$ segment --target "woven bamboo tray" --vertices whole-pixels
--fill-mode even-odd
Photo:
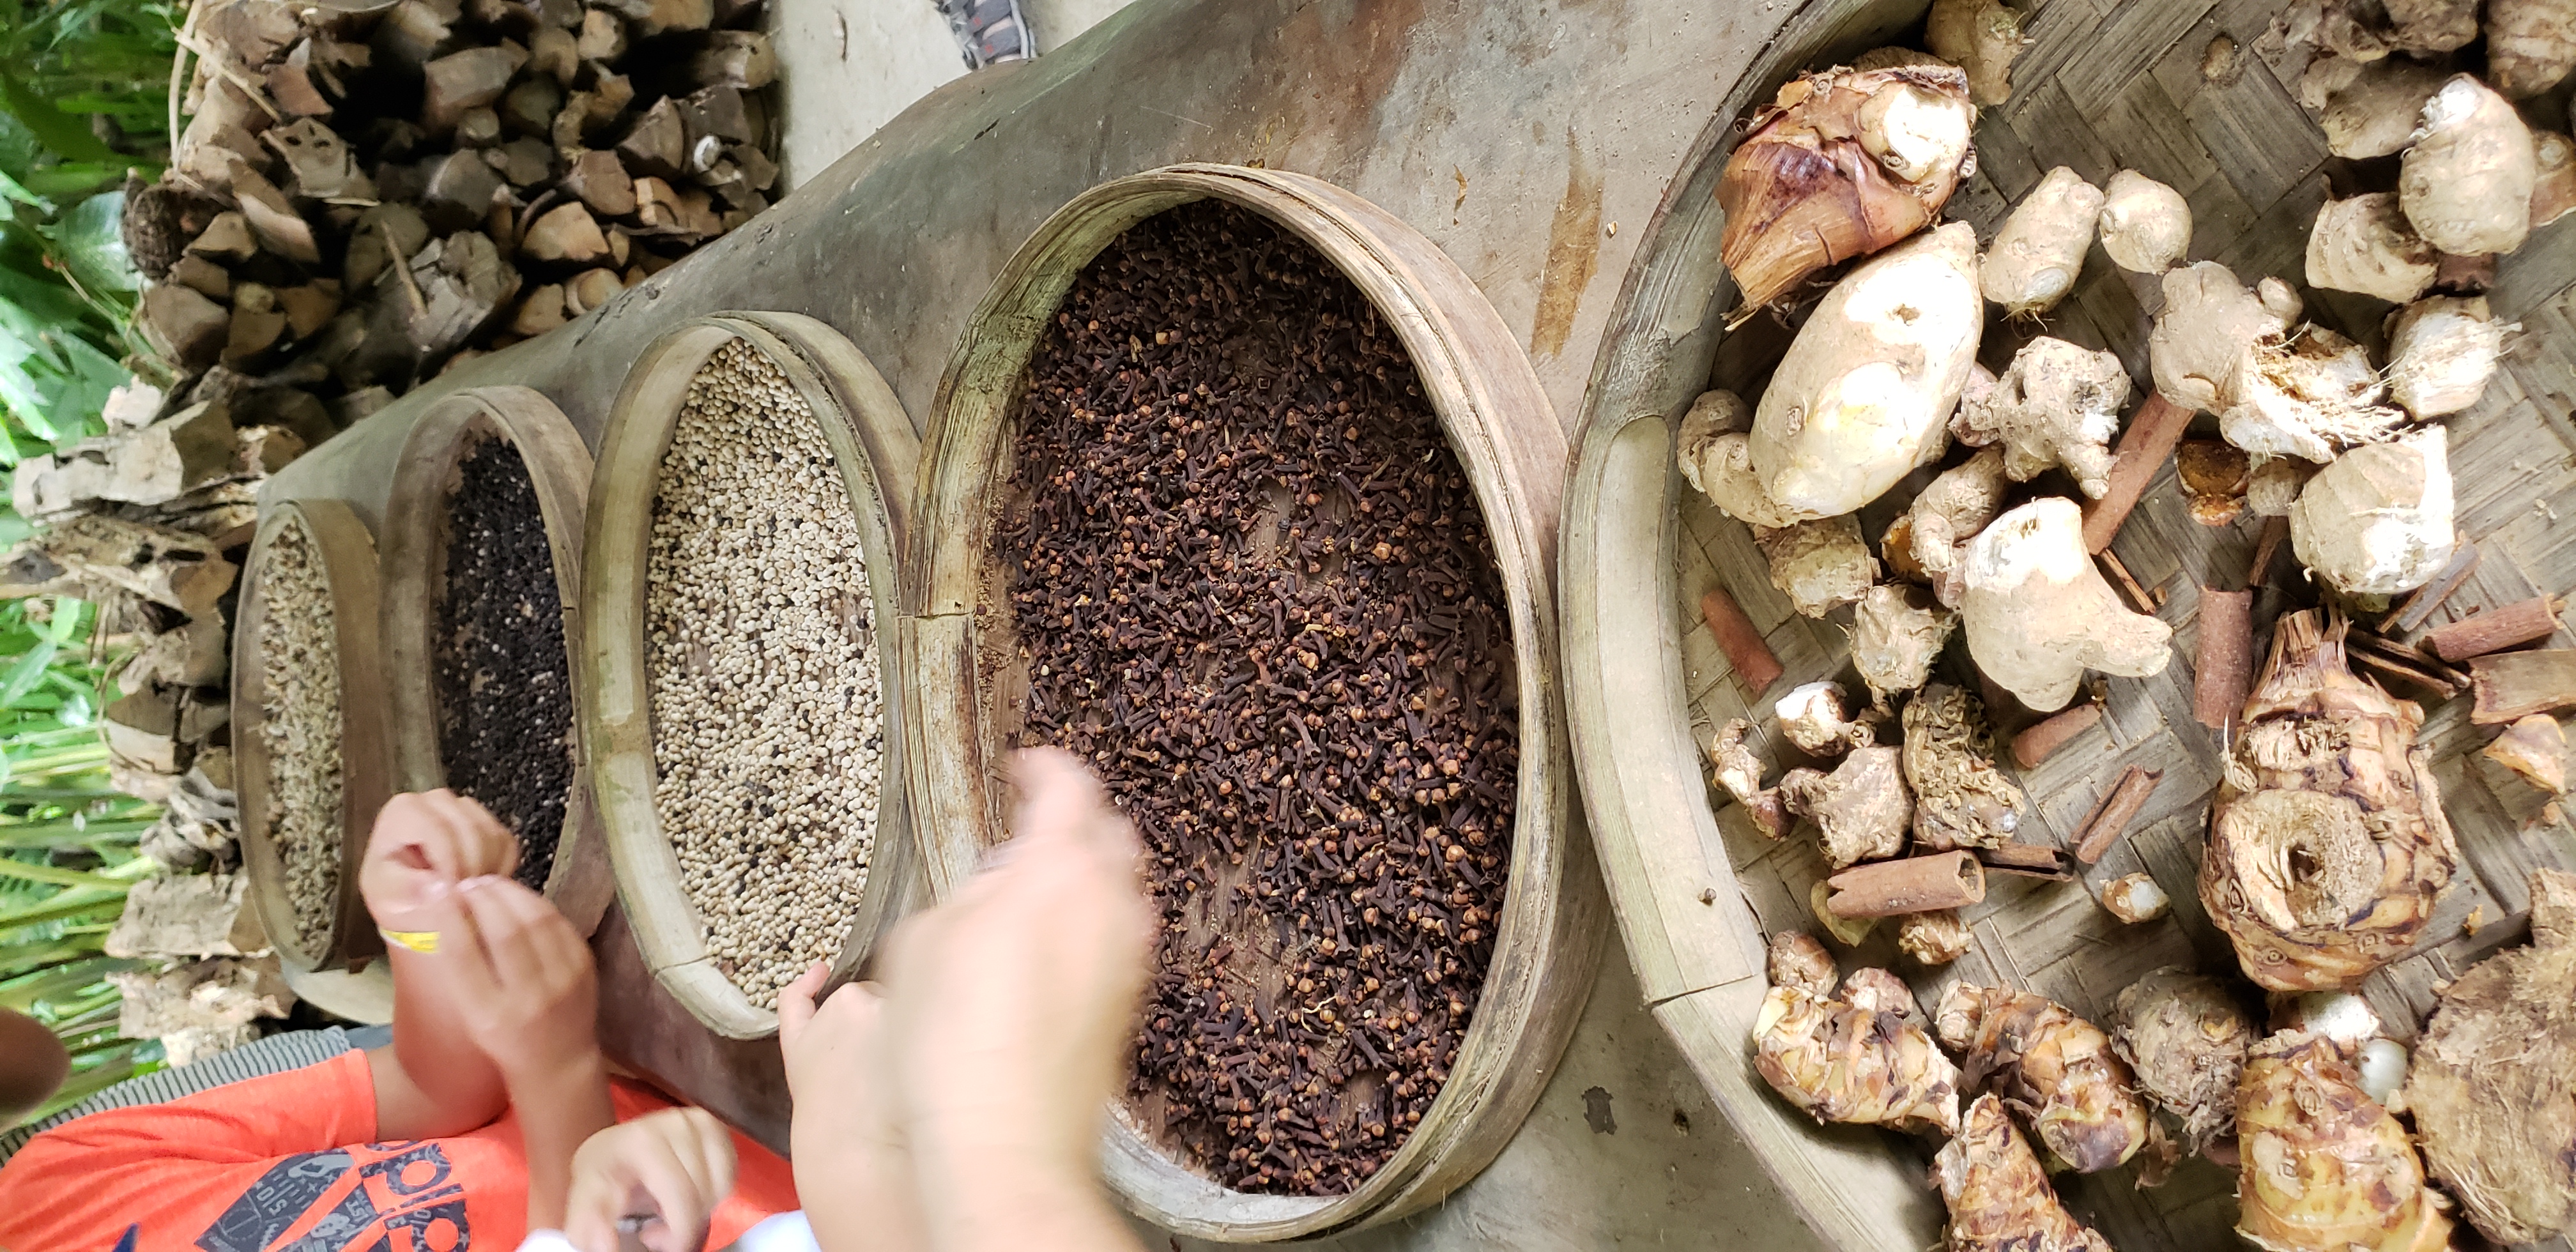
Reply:
[[[580,580],[583,526],[593,467],[589,451],[563,414],[540,394],[523,386],[474,388],[443,399],[422,416],[407,435],[386,512],[382,633],[392,714],[395,784],[403,791],[431,790],[448,785],[439,747],[434,631],[445,578],[448,519],[459,461],[485,440],[503,440],[516,449],[534,485],[561,604],[565,656],[581,655]],[[585,935],[594,931],[614,892],[586,779],[576,769],[545,892]]]
[[[1312,177],[1230,166],[1184,164],[1096,186],[1054,214],[1003,268],[947,365],[925,451],[922,503],[906,603],[907,677],[919,699],[910,753],[932,883],[943,897],[964,881],[985,849],[1007,837],[1000,766],[1021,715],[1017,697],[993,671],[1016,654],[1007,607],[993,608],[992,517],[1007,483],[1013,405],[1042,328],[1079,272],[1120,233],[1158,211],[1215,196],[1267,218],[1312,246],[1366,293],[1401,339],[1483,510],[1503,582],[1517,667],[1522,752],[1507,893],[1493,961],[1450,1078],[1402,1147],[1355,1191],[1331,1197],[1243,1193],[1221,1185],[1166,1153],[1132,1116],[1114,1117],[1103,1151],[1107,1181],[1134,1212],[1169,1231],[1226,1242],[1272,1242],[1379,1224],[1437,1202],[1482,1169],[1514,1134],[1554,1068],[1581,1010],[1602,941],[1600,890],[1578,816],[1552,660],[1557,653],[1549,568],[1565,454],[1563,435],[1526,358],[1474,283],[1424,237],[1374,205]]]
[[[1770,844],[1708,779],[1700,747],[1725,720],[1748,715],[1778,743],[1770,702],[1799,682],[1849,676],[1845,610],[1823,621],[1794,616],[1743,525],[1718,513],[1674,471],[1672,429],[1694,396],[1714,384],[1754,398],[1789,334],[1765,317],[1725,331],[1737,294],[1717,261],[1716,182],[1742,117],[1791,77],[1893,41],[1919,46],[1922,2],[1816,0],[1730,90],[1659,210],[1620,299],[1588,397],[1566,516],[1563,597],[1570,712],[1588,806],[1627,946],[1653,1010],[1806,1221],[1835,1247],[1927,1247],[1939,1239],[1943,1206],[1924,1176],[1930,1145],[1871,1128],[1819,1127],[1773,1094],[1750,1066],[1749,1025],[1763,994],[1762,940],[1775,929],[1818,930],[1806,901],[1825,864],[1810,833]],[[2255,46],[2281,4],[2268,0],[2050,0],[2026,15],[2033,45],[2013,68],[2014,98],[1980,117],[1977,174],[1950,204],[1984,238],[2048,167],[2065,164],[2097,185],[2125,166],[2182,190],[2196,216],[2192,258],[2300,284],[2307,228],[2321,202],[2356,185]],[[1928,1005],[1956,978],[2034,989],[2098,1021],[2128,982],[2163,964],[2234,974],[2234,954],[2200,907],[2194,877],[2225,745],[2191,717],[2199,586],[2242,586],[2262,518],[2211,529],[2192,522],[2169,465],[2119,534],[2113,553],[2155,597],[2176,634],[2173,664],[2152,680],[2110,679],[2104,721],[2028,773],[2024,841],[2066,843],[2099,796],[2129,764],[2165,771],[2161,787],[2120,844],[2078,884],[1992,877],[1969,956],[1937,971],[1895,957],[1889,925],[1841,960],[1902,972]],[[2494,311],[2526,328],[2478,407],[2447,420],[2460,526],[2484,559],[2433,622],[2576,585],[2576,447],[2576,330],[2566,315],[2576,278],[2576,229],[2561,222],[2502,260]],[[2576,866],[2576,840],[2540,815],[2545,796],[2476,754],[2490,733],[2468,723],[2468,701],[2428,702],[2424,735],[2464,859],[2422,951],[2372,977],[2364,991],[2402,1039],[2432,1008],[2432,986],[2524,935],[2526,872],[2535,865]],[[2160,1190],[2136,1190],[2130,1170],[2058,1180],[2070,1205],[2124,1251],[2234,1247],[2235,1175],[2196,1159]],[[1996,370],[2035,332],[2117,352],[2146,394],[2146,335],[2162,298],[2153,278],[2117,271],[2096,246],[2073,294],[2036,330],[1990,323],[1980,358]],[[1738,683],[1698,617],[1700,595],[1725,587],[1760,626],[1788,673],[1759,700]],[[2174,899],[2168,919],[2125,927],[2094,903],[2103,883],[2143,869]],[[2381,349],[2384,303],[2347,293],[2308,291],[2308,317]],[[1861,513],[1872,543],[1928,473]],[[2276,589],[2258,600],[2258,657],[2273,619],[2298,602]],[[1958,645],[1935,678],[1975,682]],[[2297,577],[2285,551],[2272,581]]]
[[[899,402],[873,365],[836,330],[808,316],[774,312],[732,312],[695,320],[658,339],[631,371],[609,417],[589,495],[579,607],[585,627],[574,659],[582,760],[605,835],[619,899],[646,962],[662,985],[708,1028],[729,1039],[763,1038],[777,1031],[777,1014],[752,1002],[705,951],[705,928],[681,883],[681,866],[654,805],[653,730],[645,635],[650,533],[660,468],[692,378],[721,347],[738,338],[778,367],[805,402],[831,450],[857,519],[879,644],[885,744],[876,842],[868,878],[834,967],[835,978],[857,971],[878,937],[912,906],[919,878],[900,743],[908,717],[896,645],[882,624],[895,623],[918,442]]]

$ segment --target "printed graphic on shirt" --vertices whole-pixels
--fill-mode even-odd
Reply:
[[[359,1146],[288,1156],[269,1169],[198,1238],[196,1246],[204,1252],[471,1252],[464,1188],[452,1179],[449,1160],[434,1142],[409,1142]]]

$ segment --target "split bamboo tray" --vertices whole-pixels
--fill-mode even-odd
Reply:
[[[1017,729],[1020,708],[1001,677],[1016,649],[989,542],[1008,481],[1014,408],[1036,340],[1079,272],[1122,231],[1168,208],[1213,196],[1260,215],[1313,246],[1361,289],[1400,336],[1478,498],[1496,550],[1517,656],[1522,752],[1507,899],[1493,963],[1451,1076],[1411,1138],[1354,1192],[1334,1198],[1255,1194],[1229,1189],[1170,1156],[1123,1107],[1113,1119],[1102,1154],[1108,1182],[1132,1211],[1167,1230],[1230,1243],[1298,1239],[1385,1222],[1435,1203],[1482,1169],[1514,1134],[1554,1068],[1588,992],[1601,942],[1599,882],[1578,815],[1561,711],[1551,571],[1566,449],[1560,428],[1518,343],[1471,281],[1427,240],[1381,208],[1305,175],[1218,165],[1179,165],[1095,186],[1050,217],[1005,265],[950,358],[937,395],[903,608],[913,717],[906,740],[930,882],[942,898],[957,890],[986,849],[1006,838],[1003,760]]]
[[[460,461],[484,441],[505,441],[517,451],[535,489],[562,609],[561,625],[566,658],[581,656],[580,594],[583,528],[593,468],[588,448],[563,414],[539,392],[515,385],[464,390],[438,401],[411,428],[397,463],[385,521],[381,636],[394,726],[394,769],[397,791],[425,791],[448,785],[440,754],[435,634],[445,575],[450,508]],[[614,892],[578,751],[567,807],[545,893],[586,936],[595,929]]]
[[[283,962],[301,971],[360,967],[384,949],[359,893],[359,871],[376,814],[393,792],[384,664],[379,646],[380,592],[375,544],[358,515],[339,500],[311,499],[274,503],[265,508],[247,559],[233,639],[231,717],[243,854],[251,877],[250,902]],[[268,781],[270,759],[263,739],[265,690],[260,634],[269,609],[263,572],[277,534],[288,526],[301,527],[318,554],[329,597],[340,683],[342,801],[337,823],[342,833],[332,931],[318,946],[301,940],[282,859],[269,831],[278,811]]]
[[[857,518],[879,638],[885,745],[876,845],[870,873],[834,970],[838,976],[857,971],[876,939],[911,907],[919,874],[900,741],[911,718],[898,650],[889,634],[903,577],[918,440],[899,402],[873,365],[836,331],[809,316],[737,311],[695,320],[657,340],[630,372],[609,418],[589,494],[580,598],[584,626],[578,652],[579,735],[593,802],[603,823],[617,892],[642,954],[659,982],[708,1028],[729,1039],[763,1038],[777,1031],[776,1012],[756,1006],[708,957],[704,926],[682,887],[682,868],[654,808],[653,730],[645,642],[648,551],[659,469],[691,380],[722,345],[739,339],[779,368],[809,407],[833,454]]]
[[[1725,329],[1738,297],[1719,263],[1715,184],[1745,116],[1790,78],[1891,42],[1920,46],[1921,0],[1811,0],[1725,96],[1654,219],[1615,310],[1588,396],[1566,509],[1562,604],[1569,711],[1588,810],[1625,942],[1648,1001],[1718,1104],[1807,1223],[1831,1246],[1856,1250],[1933,1246],[1945,1214],[1925,1174],[1933,1144],[1870,1127],[1819,1127],[1774,1094],[1750,1065],[1749,1028],[1765,990],[1764,937],[1783,928],[1818,932],[1807,891],[1825,867],[1811,830],[1767,843],[1708,777],[1702,750],[1717,725],[1745,715],[1787,756],[1770,704],[1799,682],[1838,677],[1855,693],[1845,637],[1848,609],[1823,621],[1793,615],[1745,526],[1718,513],[1675,472],[1673,430],[1694,396],[1714,385],[1756,398],[1789,333],[1765,317]],[[2197,219],[2190,259],[2227,263],[2246,283],[2274,274],[2302,285],[2306,232],[2320,203],[2355,186],[2256,46],[2281,4],[2175,0],[2047,0],[2025,14],[2034,43],[2013,68],[2014,97],[1980,116],[1977,170],[1947,214],[1976,224],[1982,241],[2049,167],[2066,164],[2097,186],[2126,166],[2182,190]],[[2169,466],[2122,528],[2113,551],[2176,629],[2174,661],[2156,679],[2109,679],[2104,720],[2020,778],[2031,799],[2020,838],[2066,846],[2095,801],[2130,764],[2165,771],[2160,789],[2111,853],[2075,884],[1993,878],[1986,902],[1967,911],[1976,941],[1966,958],[1939,970],[1898,959],[1886,924],[1855,950],[1836,948],[1845,969],[1882,964],[1908,977],[1927,1006],[1955,978],[2034,989],[2099,1022],[2130,981],[2167,963],[2232,975],[2234,954],[2200,907],[2194,879],[2225,744],[2193,720],[2191,667],[2201,586],[2243,587],[2262,518],[2206,529],[2191,520]],[[2525,330],[2479,406],[2447,421],[2461,530],[2485,556],[2441,613],[2452,617],[2576,585],[2576,549],[2564,518],[2576,515],[2576,436],[2563,397],[2575,392],[2576,229],[2562,221],[2502,260],[2493,309]],[[2541,812],[2546,797],[2475,754],[2485,740],[2464,699],[2433,705],[2423,734],[2464,859],[2423,951],[2373,977],[2364,990],[2395,1031],[2408,1036],[2432,1006],[2431,986],[2524,934],[2525,876],[2532,865],[2576,866],[2576,841]],[[2162,1189],[2138,1190],[2128,1170],[2057,1181],[2069,1204],[2124,1252],[2234,1247],[2234,1174],[2195,1159]],[[1981,359],[1996,370],[2035,332],[2117,352],[2146,394],[2145,338],[2162,297],[2155,278],[2118,272],[2096,246],[2074,291],[2040,329],[1989,324]],[[1788,673],[1761,694],[1743,688],[1700,622],[1699,598],[1711,587],[1728,590],[1763,631]],[[2124,927],[2094,902],[2105,882],[2140,870],[2152,873],[2175,903],[2168,918]],[[2382,350],[2385,303],[2344,293],[2308,290],[2308,316]],[[1929,472],[1861,513],[1872,543]],[[1975,683],[1956,645],[1935,679]],[[2262,628],[2293,603],[2274,590],[2255,609]],[[2005,708],[2006,733],[2028,717]]]

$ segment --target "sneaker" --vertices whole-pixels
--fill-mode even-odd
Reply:
[[[1017,0],[935,0],[961,46],[969,70],[999,63],[1030,59],[1038,53]]]

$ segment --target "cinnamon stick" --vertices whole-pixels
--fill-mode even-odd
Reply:
[[[2013,757],[2020,768],[2027,770],[2037,766],[2078,735],[2101,721],[2103,707],[2097,702],[2088,702],[2061,711],[2014,736],[2011,745]]]
[[[2150,388],[2146,400],[2128,422],[2117,447],[2104,496],[2085,505],[2083,530],[2088,551],[2098,554],[2108,549],[2114,536],[2167,459],[2172,456],[2193,416],[2192,411],[2175,405]]]
[[[1983,867],[1969,851],[1956,851],[1860,865],[1828,878],[1828,910],[1841,917],[1877,917],[1961,907],[1981,901],[1986,893]]]
[[[2457,662],[2544,639],[2555,633],[2559,626],[2558,614],[2565,601],[2546,594],[2529,600],[2475,614],[2437,627],[2427,633],[2423,644],[2446,661]]]
[[[2276,553],[2288,535],[2289,525],[2287,516],[2275,516],[2267,519],[2261,532],[2246,578],[2246,589],[2253,590],[2264,585],[2265,577]]]
[[[2080,828],[2073,852],[2076,859],[2086,865],[2098,863],[2141,811],[2161,780],[2162,772],[2133,765],[2127,768],[2115,784],[2103,795]]]
[[[1705,623],[1749,695],[1759,695],[1782,676],[1784,669],[1758,629],[1733,598],[1722,589],[1713,588],[1702,596],[1700,605]]]
[[[2576,650],[2554,649],[2547,650],[2500,653],[2469,660],[2475,699],[2471,717],[2478,724],[2505,724],[2529,715],[2576,706]]]
[[[2433,692],[2446,700],[2456,696],[2469,686],[2469,676],[2420,650],[2387,638],[2362,632],[2355,632],[2347,637],[2347,657],[2353,664]]]
[[[2404,634],[2418,629],[2443,602],[2464,583],[2477,567],[2480,555],[2475,545],[2467,540],[2457,542],[2452,559],[2435,578],[2419,589],[2386,618],[2380,622],[2379,629],[2382,634]]]
[[[1980,863],[1989,871],[2059,881],[2070,880],[2076,875],[2066,853],[2055,848],[2032,844],[2013,843],[1976,851]]]
[[[2194,717],[2201,725],[2223,731],[2241,717],[2250,690],[2252,657],[2252,590],[2224,591],[2205,586],[2200,591],[2198,632],[2194,662]]]

